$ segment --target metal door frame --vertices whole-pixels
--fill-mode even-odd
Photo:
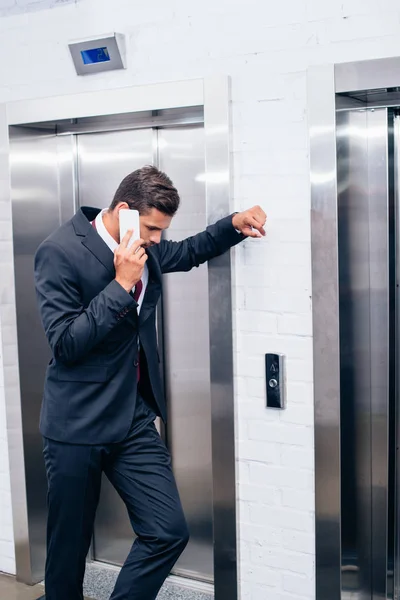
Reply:
[[[4,207],[9,228],[9,241],[3,244],[3,254],[0,264],[0,311],[2,324],[7,326],[12,340],[2,341],[5,393],[17,575],[18,580],[30,584],[35,583],[31,566],[27,496],[25,482],[25,472],[18,360],[13,257],[13,243],[11,237],[11,202],[8,127],[26,123],[37,123],[56,120],[115,115],[127,113],[203,106],[204,110],[207,220],[209,224],[230,213],[231,196],[230,109],[230,83],[227,77],[211,77],[203,79],[156,84],[21,101],[0,105],[0,201]],[[212,429],[214,551],[214,586],[216,599],[237,598],[236,490],[235,471],[235,430],[234,413],[231,261],[230,252],[209,263],[209,291]],[[225,298],[222,306],[218,299],[221,295]]]
[[[392,58],[311,67],[308,72],[308,108],[310,153],[312,263],[314,372],[315,446],[316,524],[316,600],[339,600],[341,596],[341,511],[340,472],[340,372],[338,249],[338,205],[336,139],[336,99],[338,94],[370,90],[389,90],[400,86],[400,58]],[[375,106],[391,106],[390,102],[377,98]],[[399,557],[397,553],[394,564],[397,569]],[[400,103],[396,98],[395,105],[399,107]],[[373,100],[368,106],[374,106]]]

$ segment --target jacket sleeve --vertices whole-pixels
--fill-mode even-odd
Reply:
[[[51,241],[46,241],[39,248],[35,257],[35,269],[34,273],[36,293],[40,315],[47,338],[55,359],[67,364],[71,364],[81,359],[113,329],[118,322],[136,306],[136,301],[113,279],[85,308],[82,303],[78,277],[74,266],[66,253],[59,245]]]
[[[237,232],[232,224],[232,215],[222,219],[213,225],[209,226],[205,231],[179,242],[162,240],[158,247],[160,265],[162,273],[168,273],[182,271],[190,271],[193,267],[197,267],[201,264],[224,253],[242,241],[247,237],[242,234]]]

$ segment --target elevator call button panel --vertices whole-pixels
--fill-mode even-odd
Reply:
[[[283,409],[286,407],[285,396],[285,371],[284,356],[279,354],[274,354],[270,353],[265,355],[266,385],[266,404],[268,408]]]

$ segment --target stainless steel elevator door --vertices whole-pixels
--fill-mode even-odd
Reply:
[[[50,130],[44,132],[34,127],[10,127],[11,196],[12,200],[14,263],[18,346],[19,379],[21,398],[25,470],[25,481],[20,481],[21,490],[27,489],[27,519],[29,530],[31,580],[37,582],[42,579],[45,554],[46,519],[47,515],[46,500],[47,485],[42,453],[43,441],[38,428],[46,368],[51,356],[38,312],[34,284],[34,255],[40,243],[66,220],[72,217],[74,209],[73,170],[73,136],[56,137]],[[11,371],[16,403],[18,396],[18,376],[14,366]],[[13,336],[13,329],[8,323],[3,329],[3,336]]]
[[[210,373],[209,319],[208,302],[208,277],[207,264],[186,273],[176,273],[165,276],[163,284],[163,304],[165,371],[169,418],[167,433],[168,446],[171,452],[174,472],[191,534],[191,541],[174,569],[175,573],[212,581],[213,573],[212,482]],[[159,131],[158,143],[159,151],[159,167],[170,176],[181,194],[181,205],[165,238],[180,240],[206,228],[204,129],[200,127],[175,129],[171,128]]]
[[[79,205],[105,208],[109,206],[118,187],[123,178],[136,169],[153,162],[153,130],[138,130],[77,135],[77,187]],[[104,475],[99,505],[96,517],[94,533],[93,553],[96,560],[118,565],[122,565],[125,560],[133,541],[132,530],[125,506],[105,476]]]
[[[175,568],[174,573],[210,581],[213,577],[211,426],[208,314],[208,292],[207,265],[188,273],[168,275],[164,280],[163,307],[164,359],[169,421],[166,433],[166,441],[172,455],[173,467],[191,533],[191,541]],[[130,172],[144,165],[156,162],[172,179],[181,194],[182,204],[165,237],[179,240],[203,229],[206,225],[204,131],[202,127],[187,127],[173,129],[128,131],[78,135],[77,140],[78,204],[101,207],[108,206],[121,180]],[[94,533],[94,559],[122,566],[134,539],[125,507],[108,480],[104,477]]]
[[[77,136],[77,157],[79,201],[80,206],[92,206],[104,208],[109,206],[120,182],[127,175],[136,169],[153,162],[153,131],[149,129],[137,130],[87,134]]]
[[[394,228],[392,186],[393,146],[391,142],[390,112],[383,108],[371,110],[352,110],[337,113],[338,208],[341,392],[340,418],[341,434],[341,533],[342,555],[342,599],[355,597],[360,600],[393,598],[393,464],[395,454],[393,434],[394,386],[393,352],[394,311]]]
[[[46,513],[46,494],[47,484],[42,455],[43,443],[38,427],[45,372],[51,356],[37,309],[34,282],[34,255],[39,244],[60,225],[60,170],[61,158],[59,142],[67,142],[66,138],[59,140],[54,136],[46,135],[24,128],[14,128],[10,133],[10,155],[12,186],[13,230],[15,282],[21,403],[26,481],[20,481],[21,491],[27,489],[27,500],[32,578],[38,582],[42,577],[45,553]],[[9,325],[3,325],[3,336],[9,336],[12,331]],[[17,380],[15,376],[15,403],[18,397]]]

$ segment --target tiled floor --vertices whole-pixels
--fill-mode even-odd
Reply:
[[[0,600],[37,600],[43,596],[44,590],[42,586],[38,585],[33,587],[22,584],[15,581],[15,578],[7,575],[0,574]]]
[[[87,566],[85,580],[85,593],[100,600],[104,600],[109,599],[118,574],[118,570],[104,566],[98,566],[91,564]],[[43,586],[39,585],[32,587],[16,582],[14,577],[0,573],[0,600],[38,600],[42,598],[44,593]],[[158,600],[213,600],[214,596],[211,592],[204,592],[188,588],[184,588],[172,581],[173,578],[166,582],[159,594]],[[85,596],[85,600],[92,600],[94,599]]]
[[[0,574],[0,596],[1,600],[36,600],[45,594],[42,586],[35,586],[33,587],[22,584],[16,582],[14,578],[10,576]]]

